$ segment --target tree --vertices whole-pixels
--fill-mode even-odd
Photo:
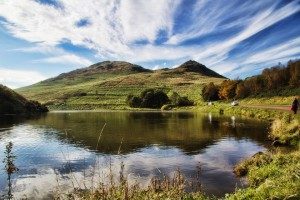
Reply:
[[[160,108],[165,104],[169,102],[169,99],[166,93],[165,93],[161,90],[149,89],[142,91],[140,98],[142,99],[141,106],[141,107],[148,108]]]
[[[175,106],[190,106],[194,105],[194,102],[188,99],[186,96],[182,97],[177,93],[175,92],[173,92],[170,97],[171,104]]]
[[[287,68],[282,67],[282,65],[279,65],[268,69],[263,70],[262,74],[262,78],[265,80],[265,84],[268,90],[269,89],[276,89],[280,87],[287,86],[289,81],[289,70],[288,72]]]
[[[169,99],[166,93],[165,93],[161,90],[151,89],[147,89],[143,91],[142,91],[139,97],[138,96],[130,95],[127,96],[126,103],[131,107],[154,108],[161,108],[163,105],[168,103],[169,101]]]
[[[264,91],[265,87],[265,81],[261,75],[257,75],[259,76],[256,76],[249,78],[244,81],[244,86],[250,91],[251,95],[255,94],[259,94],[259,93]]]
[[[136,96],[130,95],[128,95],[126,101],[127,104],[131,107],[137,108],[141,106],[141,102],[142,102],[141,98]]]
[[[235,98],[244,98],[248,96],[249,95],[249,91],[248,88],[246,88],[243,82],[240,82],[239,84],[238,82],[235,93],[236,94]]]
[[[300,87],[300,61],[294,61],[296,62],[290,61],[288,64],[287,69],[288,67],[289,74],[290,76],[289,85],[293,87]]]
[[[220,99],[224,99],[228,100],[234,98],[236,95],[236,88],[239,81],[233,80],[226,80],[222,82],[220,86],[219,94],[218,94]]]
[[[210,84],[204,86],[202,90],[202,98],[206,101],[214,101],[219,100],[219,95],[218,97],[219,90],[218,86],[214,85],[214,83],[213,82],[209,83]]]

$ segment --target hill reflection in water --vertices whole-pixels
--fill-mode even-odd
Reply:
[[[30,195],[37,197],[34,191],[38,190],[40,195],[44,195],[52,191],[57,185],[57,176],[61,184],[72,185],[69,180],[75,178],[88,185],[96,160],[97,177],[102,177],[104,182],[111,162],[115,174],[119,173],[121,162],[125,163],[125,173],[129,178],[131,182],[137,181],[143,186],[147,185],[152,176],[170,175],[179,168],[189,180],[195,179],[199,169],[201,169],[200,180],[203,190],[210,194],[221,195],[243,185],[241,180],[237,179],[232,172],[232,166],[242,159],[266,148],[266,124],[259,122],[231,117],[219,117],[206,114],[183,112],[59,112],[46,114],[37,119],[23,120],[7,124],[3,120],[0,126],[5,128],[0,131],[0,148],[4,149],[6,143],[11,140],[14,144],[14,151],[17,157],[16,164],[21,171],[14,177],[15,195]],[[6,180],[4,173],[0,178],[0,191],[5,192]],[[100,132],[104,124],[106,124],[97,151],[95,149]]]

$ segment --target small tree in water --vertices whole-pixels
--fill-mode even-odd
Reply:
[[[13,144],[14,143],[10,142],[6,145],[5,155],[6,155],[3,161],[5,164],[5,169],[7,173],[8,177],[7,176],[8,184],[8,192],[6,197],[7,199],[11,199],[13,198],[12,191],[11,175],[17,171],[18,171],[18,169],[15,165],[14,163],[16,156],[15,157],[12,151],[13,145]]]

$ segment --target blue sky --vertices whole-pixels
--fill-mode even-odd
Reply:
[[[6,0],[0,0],[0,83],[16,88],[32,84],[68,71],[106,60],[122,60],[138,64],[148,68],[155,69],[167,67],[175,67],[189,59],[193,59],[230,78],[242,78],[259,73],[264,69],[280,62],[284,63],[291,59],[298,59],[300,55],[300,0],[164,0],[58,0],[22,0],[18,1]]]

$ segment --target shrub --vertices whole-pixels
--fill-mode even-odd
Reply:
[[[126,101],[127,104],[131,107],[137,108],[141,106],[141,102],[142,102],[141,98],[136,96],[130,95],[128,95]]]
[[[141,107],[146,108],[160,108],[165,104],[169,102],[169,99],[167,95],[162,90],[148,89],[146,90],[144,90],[141,94]]]
[[[147,89],[143,91],[142,92],[140,96],[141,97],[134,96],[132,95],[128,95],[126,102],[130,107],[134,107],[151,108],[160,108],[165,104],[169,103],[169,99],[167,95],[161,90],[151,89]]]
[[[275,120],[274,120],[271,127],[271,131],[269,136],[272,140],[276,141],[276,143],[285,145],[289,145],[291,144],[296,145],[300,138],[300,128],[299,121],[295,119],[290,122],[287,120],[281,119],[277,119]]]
[[[231,80],[226,80],[221,83],[219,93],[219,97],[220,99],[224,99],[228,100],[234,98],[236,95],[236,90],[238,82],[239,81]]]
[[[194,104],[194,102],[188,99],[186,96],[182,97],[177,93],[175,92],[173,92],[170,97],[170,100],[172,105],[181,107],[182,106],[193,106]]]
[[[204,86],[202,90],[202,96],[203,100],[208,101],[214,101],[219,100],[219,95],[218,97],[219,90],[218,86],[214,85],[214,83],[210,82],[212,83],[208,83],[210,84]]]

